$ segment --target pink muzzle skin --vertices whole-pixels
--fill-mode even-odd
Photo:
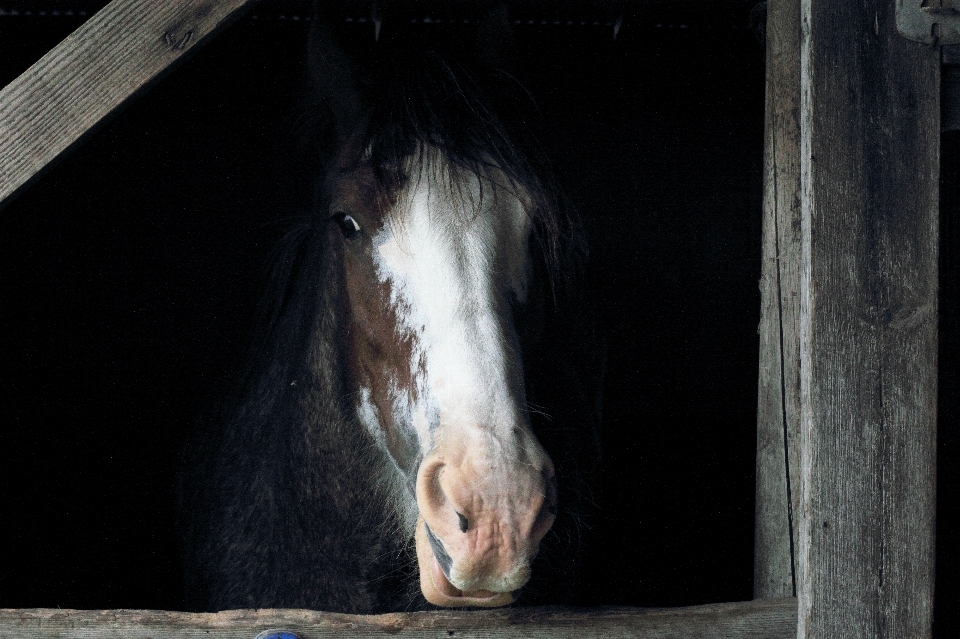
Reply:
[[[515,599],[512,593],[497,593],[486,590],[470,591],[462,591],[451,584],[444,574],[428,540],[424,521],[421,517],[417,523],[415,538],[418,562],[420,569],[420,580],[421,590],[427,601],[437,606],[450,607],[500,607],[512,604]]]

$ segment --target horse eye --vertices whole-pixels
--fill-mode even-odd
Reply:
[[[335,213],[332,217],[338,225],[345,239],[350,240],[355,238],[360,233],[361,228],[354,218],[346,213]]]

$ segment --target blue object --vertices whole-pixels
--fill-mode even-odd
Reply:
[[[301,639],[298,635],[290,631],[284,630],[265,630],[258,634],[255,639]]]

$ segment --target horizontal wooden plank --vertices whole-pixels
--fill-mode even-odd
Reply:
[[[24,185],[48,164],[116,108],[216,31],[254,4],[256,0],[114,0],[91,18],[0,92],[0,204]]]
[[[615,608],[581,609],[547,607],[541,608],[510,608],[482,611],[448,611],[403,613],[363,616],[296,610],[241,610],[216,613],[195,613],[123,610],[91,611],[44,609],[0,610],[0,639],[107,638],[140,639],[212,637],[253,639],[259,632],[269,629],[286,629],[297,633],[302,639],[379,637],[422,638],[540,637],[581,639],[585,637],[656,639],[696,638],[701,639],[792,639],[796,637],[797,599],[789,598],[661,609]]]

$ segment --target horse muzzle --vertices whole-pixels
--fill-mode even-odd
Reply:
[[[418,520],[415,537],[417,556],[419,566],[421,591],[428,602],[438,606],[449,607],[500,607],[510,605],[515,601],[514,592],[496,592],[484,589],[472,590],[462,590],[453,585],[445,574],[427,538],[426,526],[422,518]]]
[[[530,463],[499,466],[480,459],[439,454],[428,456],[419,469],[417,483],[417,502],[420,513],[415,536],[422,591],[427,600],[438,606],[471,606],[492,607],[510,605],[515,599],[515,595],[530,579],[532,562],[538,551],[540,542],[554,522],[556,510],[556,485],[552,463],[544,452]]]

